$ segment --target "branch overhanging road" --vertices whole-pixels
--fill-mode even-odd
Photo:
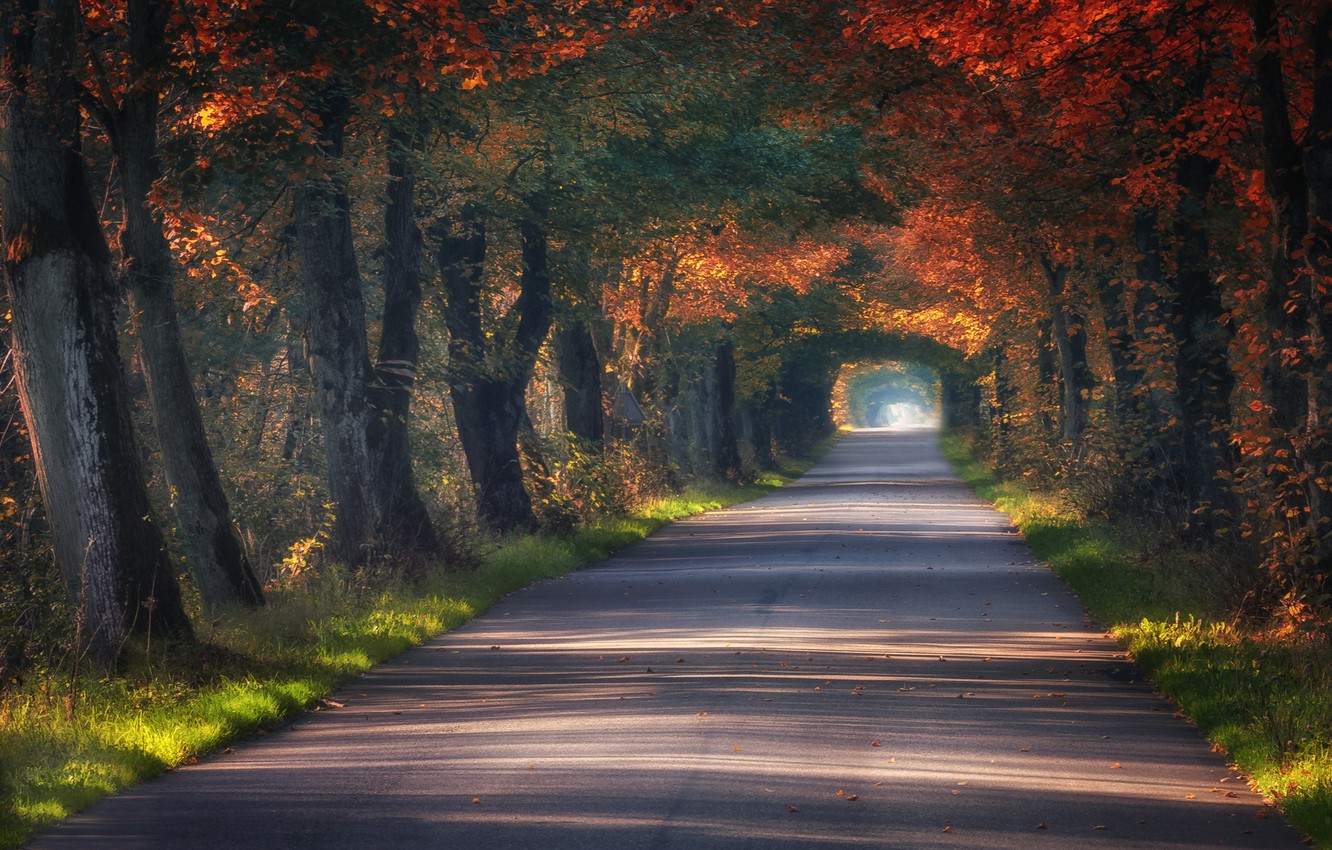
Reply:
[[[675,524],[600,566],[518,592],[472,623],[374,669],[333,697],[344,707],[306,715],[285,728],[107,799],[36,839],[34,850],[146,848],[513,848],[630,850],[634,848],[1109,848],[1299,848],[1299,836],[1278,817],[1261,818],[1262,801],[1149,686],[1113,642],[1087,620],[1076,597],[1032,556],[1004,519],[952,477],[931,433],[858,432],[845,438],[799,482],[757,501]]]

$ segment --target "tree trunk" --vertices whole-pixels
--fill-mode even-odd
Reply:
[[[740,473],[740,456],[735,424],[735,390],[736,370],[733,343],[727,338],[716,343],[711,361],[712,380],[715,394],[713,409],[716,449],[712,459],[712,473],[724,479],[736,479]]]
[[[1100,272],[1097,288],[1103,316],[1114,384],[1114,414],[1118,425],[1124,428],[1132,428],[1137,398],[1137,376],[1132,328],[1132,317],[1126,302],[1126,287],[1122,276],[1110,268]],[[1107,257],[1113,251],[1114,245],[1107,238],[1098,246]]]
[[[555,336],[555,351],[563,392],[563,407],[566,431],[587,443],[600,443],[604,437],[604,413],[601,363],[588,324],[581,319],[567,318],[557,328]]]
[[[1054,265],[1043,256],[1041,262],[1046,274],[1051,298],[1052,320],[1052,336],[1055,347],[1060,383],[1060,434],[1063,442],[1080,447],[1087,424],[1087,411],[1093,379],[1086,360],[1086,334],[1083,319],[1068,302],[1066,290],[1068,268],[1062,265]]]
[[[1263,133],[1262,148],[1266,191],[1272,208],[1274,235],[1268,296],[1265,310],[1271,336],[1265,364],[1263,394],[1278,434],[1269,456],[1291,460],[1268,464],[1268,478],[1276,489],[1282,513],[1304,517],[1304,533],[1291,540],[1289,551],[1277,552],[1289,590],[1297,594],[1323,593],[1332,581],[1332,540],[1328,540],[1325,491],[1318,482],[1332,454],[1327,445],[1328,435],[1322,426],[1326,377],[1331,365],[1325,332],[1332,320],[1324,311],[1329,295],[1319,292],[1327,271],[1320,266],[1327,244],[1327,221],[1310,219],[1311,198],[1322,213],[1332,208],[1327,192],[1332,191],[1332,85],[1326,65],[1315,69],[1315,101],[1306,132],[1309,142],[1307,154],[1295,141],[1280,52],[1279,16],[1274,0],[1255,0],[1249,5],[1255,40],[1255,68]],[[1322,11],[1310,32],[1315,59],[1332,59],[1332,11]]]
[[[138,345],[177,526],[187,557],[186,563],[207,612],[216,613],[234,605],[259,606],[263,601],[262,590],[233,526],[228,503],[207,438],[183,348],[173,294],[174,265],[161,216],[154,211],[148,198],[160,172],[157,150],[159,94],[153,74],[164,45],[165,8],[151,0],[130,0],[128,10],[133,83],[118,113],[109,124],[124,199],[123,225],[120,237],[126,287],[134,320]]]
[[[1304,157],[1310,213],[1306,255],[1316,297],[1314,319],[1317,366],[1313,371],[1309,462],[1314,482],[1312,522],[1315,531],[1314,560],[1316,573],[1324,577],[1324,587],[1332,582],[1332,526],[1332,469],[1332,8],[1326,7],[1313,23],[1311,31],[1313,58],[1313,103],[1306,132]]]
[[[74,69],[81,13],[74,0],[49,0],[30,16],[19,15],[14,2],[0,6],[0,53],[4,55],[7,92],[3,107],[3,236],[19,390],[59,569],[82,618],[82,637],[103,659],[114,656],[128,633],[192,635],[161,533],[153,521],[133,438],[116,335],[116,288],[109,264],[109,255],[88,190],[80,150],[79,88]]]
[[[523,262],[519,297],[512,308],[515,330],[502,364],[488,363],[490,353],[481,318],[482,280],[486,248],[483,212],[476,204],[466,204],[455,229],[442,219],[436,226],[437,258],[446,290],[446,320],[450,334],[451,398],[459,434],[475,490],[480,517],[498,533],[535,529],[536,523],[529,495],[525,489],[518,443],[519,430],[526,419],[525,390],[531,378],[538,353],[551,325],[552,309],[546,233],[535,217],[541,213],[539,198],[535,215],[520,223]]]
[[[410,135],[401,132],[390,134],[388,200],[385,211],[384,307],[378,353],[374,368],[375,379],[367,388],[367,400],[370,408],[369,437],[373,481],[379,516],[376,538],[380,546],[395,557],[418,563],[438,553],[440,545],[428,512],[415,483],[410,450],[410,409],[414,382],[419,361],[419,341],[415,325],[422,298],[421,271],[424,244],[416,219],[414,194],[416,177],[412,157],[418,141]]]
[[[329,494],[335,510],[330,550],[333,556],[352,564],[364,564],[378,553],[376,534],[381,516],[373,485],[375,470],[369,443],[369,429],[372,413],[366,395],[373,376],[369,362],[361,279],[354,250],[349,199],[343,177],[335,172],[297,187],[294,194],[295,243],[306,302],[308,357],[325,445]],[[346,124],[350,117],[350,102],[334,81],[319,94],[319,151],[334,168],[341,158]]]
[[[1272,335],[1264,373],[1264,393],[1277,427],[1290,433],[1303,426],[1308,413],[1307,386],[1283,349],[1298,346],[1297,340],[1305,334],[1299,319],[1308,314],[1307,300],[1299,290],[1297,262],[1308,227],[1308,196],[1301,154],[1291,126],[1281,60],[1277,52],[1278,22],[1274,0],[1254,0],[1250,8],[1256,43],[1260,45],[1256,62],[1258,101],[1262,119],[1265,184],[1272,210],[1275,238],[1271,261],[1266,314]]]
[[[1231,523],[1236,505],[1218,473],[1233,468],[1234,461],[1229,452],[1230,397],[1235,383],[1229,363],[1230,327],[1219,321],[1224,313],[1219,291],[1211,276],[1209,237],[1206,228],[1206,200],[1217,163],[1195,154],[1186,158],[1179,167],[1178,179],[1184,193],[1175,221],[1176,251],[1176,286],[1177,382],[1179,395],[1183,494],[1190,508],[1204,507],[1212,509],[1196,515],[1194,522],[1199,529],[1215,529]]]
[[[1042,436],[1049,445],[1057,444],[1059,437],[1058,419],[1055,412],[1060,408],[1061,396],[1055,344],[1053,340],[1051,322],[1042,320],[1034,329],[1038,386],[1035,393],[1037,412],[1036,420]]]
[[[993,348],[994,388],[994,409],[991,415],[991,420],[994,424],[994,447],[996,468],[1003,472],[1010,472],[1013,468],[1014,451],[1013,416],[1017,407],[1017,392],[1008,362],[1010,358],[1009,353],[1001,341]]]

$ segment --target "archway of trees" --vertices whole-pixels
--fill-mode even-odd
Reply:
[[[1199,544],[1238,540],[1253,560],[1253,599],[1292,618],[1325,617],[1332,587],[1328,264],[1332,245],[1332,10],[1326,2],[941,4],[891,2],[589,3],[294,2],[286,4],[44,0],[4,5],[3,226],[11,355],[3,364],[2,546],[7,664],[28,652],[34,617],[78,619],[80,639],[109,659],[131,634],[191,635],[191,615],[263,604],[264,589],[291,586],[327,561],[352,565],[370,580],[466,563],[460,527],[501,534],[568,527],[689,476],[744,478],[827,435],[838,368],[874,358],[924,362],[939,370],[944,418],[1004,470],[1055,485],[1095,478],[1095,511],[1142,514]]]

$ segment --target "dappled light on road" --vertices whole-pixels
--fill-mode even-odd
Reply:
[[[865,432],[850,435],[801,482],[754,503],[681,523],[595,568],[520,591],[481,618],[373,671],[285,730],[111,799],[45,837],[35,847],[307,847],[774,848],[1095,847],[1099,848],[1298,847],[1298,839],[1150,687],[1062,584],[1032,557],[1004,520],[949,477],[931,436]]]

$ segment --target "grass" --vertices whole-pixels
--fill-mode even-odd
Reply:
[[[461,625],[507,594],[534,581],[580,569],[642,539],[670,521],[757,497],[793,479],[812,463],[816,453],[748,486],[700,485],[652,503],[633,515],[603,520],[563,538],[525,536],[494,545],[476,571],[438,574],[424,583],[366,590],[338,575],[326,575],[316,584],[299,590],[271,593],[267,607],[201,628],[201,648],[128,659],[123,675],[96,677],[50,674],[12,689],[0,701],[0,848],[17,848],[37,830],[83,808],[102,797],[250,735],[260,733],[313,706],[346,680],[426,639]]]
[[[1332,849],[1332,644],[1327,635],[1243,622],[1221,605],[1208,577],[1232,572],[1224,551],[1191,552],[1156,535],[1087,518],[1056,494],[1035,492],[1013,482],[1000,480],[978,462],[958,439],[947,439],[945,449],[964,480],[1011,518],[1037,557],[1051,566],[1077,591],[1088,610],[1110,629],[1148,676],[1247,777],[1257,791],[1274,804],[1317,846]]]

